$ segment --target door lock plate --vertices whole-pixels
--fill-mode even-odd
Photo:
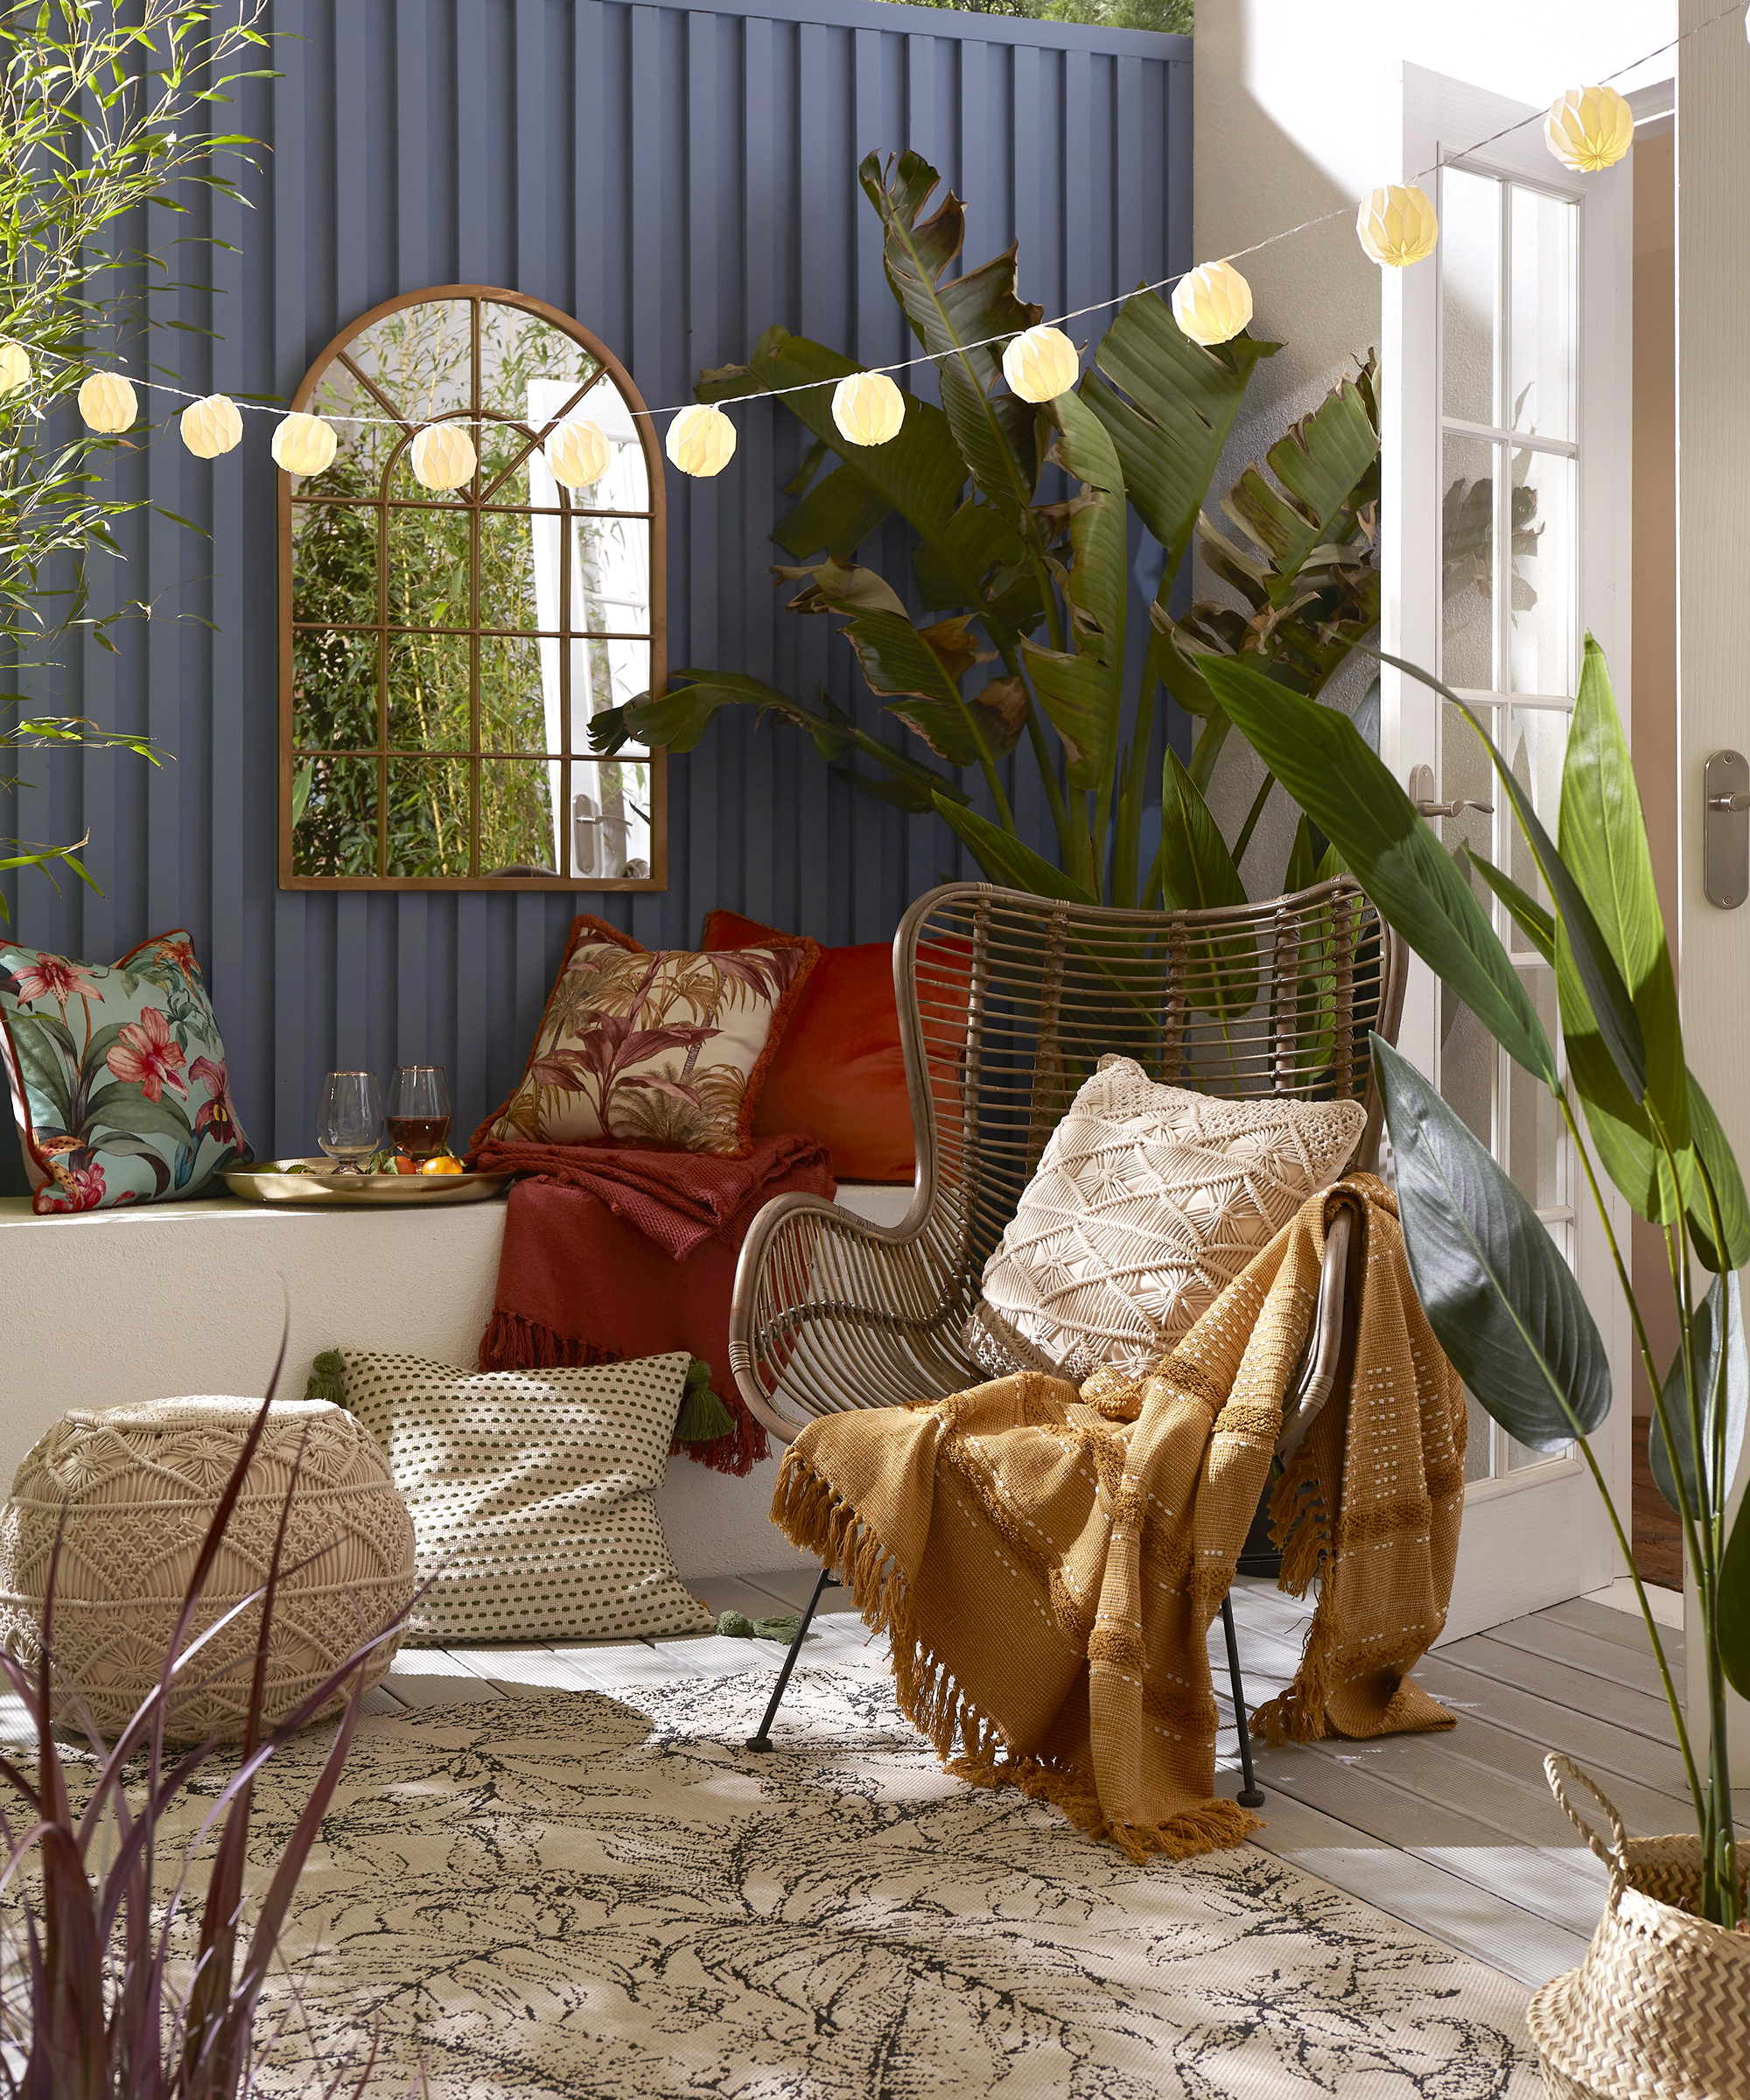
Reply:
[[[1704,891],[1708,900],[1721,909],[1741,907],[1750,892],[1750,763],[1741,752],[1724,749],[1709,756],[1704,769],[1703,855]]]

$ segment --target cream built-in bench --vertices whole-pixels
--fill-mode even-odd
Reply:
[[[336,1345],[396,1351],[471,1366],[492,1307],[505,1214],[502,1202],[357,1216],[218,1200],[38,1219],[24,1198],[0,1198],[0,1302],[6,1312],[0,1348],[0,1494],[29,1447],[71,1406],[107,1406],[177,1395],[262,1393],[278,1348],[283,1313],[289,1309],[290,1333],[282,1393],[301,1394],[312,1356]],[[737,1480],[676,1457],[656,1500],[677,1564],[686,1575],[720,1575],[797,1558],[766,1521],[776,1460]],[[882,1223],[896,1222],[911,1201],[909,1188],[854,1185],[840,1189],[839,1202]]]

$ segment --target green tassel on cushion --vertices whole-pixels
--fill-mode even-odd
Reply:
[[[801,1614],[794,1614],[752,1620],[736,1611],[725,1609],[718,1617],[717,1629],[718,1634],[735,1637],[767,1639],[788,1646],[794,1639],[801,1622]]]
[[[305,1399],[326,1400],[338,1405],[343,1405],[344,1368],[340,1352],[332,1350],[319,1354],[313,1361],[305,1391]]]
[[[732,1434],[737,1424],[724,1403],[710,1388],[710,1364],[696,1357],[690,1362],[675,1432],[676,1438],[685,1443],[709,1441]]]

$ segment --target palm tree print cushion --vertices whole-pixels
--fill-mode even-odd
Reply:
[[[620,1140],[736,1158],[750,1152],[752,1113],[768,1067],[821,951],[812,940],[774,937],[769,944],[706,953],[649,949],[599,920],[584,914],[577,919],[522,1080],[514,1094],[475,1137],[562,1144]]]
[[[0,1041],[37,1212],[46,1214],[192,1196],[208,1190],[221,1170],[251,1158],[232,1102],[222,1043],[188,934],[178,930],[150,939],[112,965],[98,966],[9,943],[0,943]]]

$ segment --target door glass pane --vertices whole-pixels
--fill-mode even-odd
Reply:
[[[1494,1082],[1497,1059],[1494,1040],[1480,1018],[1444,984],[1441,988],[1441,1093],[1483,1145],[1493,1144]]]
[[[1493,1425],[1491,1420],[1474,1396],[1466,1389],[1466,1396],[1467,1415],[1464,1477],[1466,1482],[1491,1478],[1493,1474]]]
[[[1575,463],[1568,458],[1524,449],[1513,453],[1511,497],[1512,536],[1508,690],[1560,697],[1572,696],[1576,588]]]
[[[1541,1210],[1558,1208],[1566,1202],[1560,1110],[1544,1082],[1509,1060],[1508,1093],[1508,1166],[1510,1178],[1533,1207]],[[1522,977],[1552,1044],[1557,1038],[1558,1017],[1553,970],[1540,965],[1522,970]]]
[[[1441,800],[1460,800],[1493,806],[1498,799],[1494,790],[1494,777],[1487,751],[1459,709],[1445,700],[1441,704]],[[1461,844],[1493,862],[1493,818],[1488,809],[1471,808],[1440,821],[1440,835],[1448,850],[1455,852]],[[1499,722],[1505,710],[1485,706],[1477,710],[1488,733],[1499,743]],[[1488,908],[1493,898],[1478,878],[1474,878],[1480,900]]]
[[[1510,193],[1511,273],[1508,388],[1511,428],[1545,438],[1571,440],[1574,438],[1575,262],[1578,206],[1514,185]]]
[[[623,757],[612,760],[573,763],[570,775],[572,813],[572,874],[606,879],[639,878],[648,874],[651,853],[651,766],[648,759],[630,760]]]
[[[1493,178],[1449,168],[1442,172],[1440,223],[1442,409],[1446,416],[1473,423],[1496,425],[1496,365],[1500,253],[1501,185]]]
[[[1444,440],[1442,494],[1442,675],[1449,684],[1474,689],[1494,689],[1493,585],[1494,447],[1474,438],[1448,437]]]
[[[1558,834],[1561,775],[1570,718],[1564,709],[1516,708],[1511,710],[1505,750],[1514,776],[1529,791],[1534,808],[1552,838]],[[1508,872],[1519,886],[1547,904],[1535,862],[1516,821],[1509,823],[1510,862]],[[1522,948],[1527,945],[1520,936],[1514,944]]]

